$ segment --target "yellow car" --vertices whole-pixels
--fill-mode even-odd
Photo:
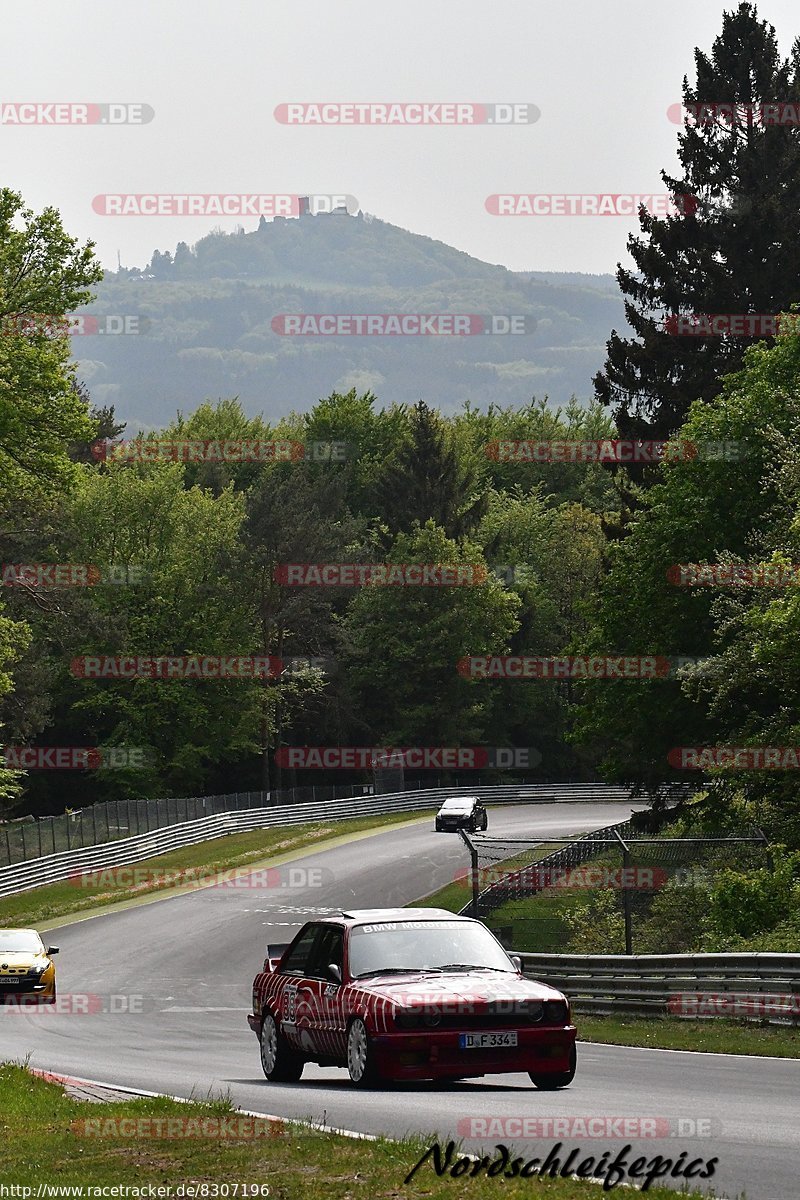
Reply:
[[[32,929],[0,929],[0,1002],[7,1002],[12,997],[12,1003],[29,1004],[54,1004],[56,1000],[56,974],[52,956],[58,953],[58,946],[51,946],[46,949],[38,932]]]

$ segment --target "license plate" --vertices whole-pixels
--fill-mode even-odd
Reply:
[[[498,1031],[500,1032],[464,1033],[459,1035],[459,1045],[461,1049],[476,1049],[502,1047],[516,1047],[518,1043],[518,1035],[516,1031]]]
[[[17,985],[20,983],[20,977],[0,976],[0,983],[2,986]]]

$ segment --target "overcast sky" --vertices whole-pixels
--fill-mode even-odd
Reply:
[[[546,3],[537,0],[411,0],[395,6],[384,0],[233,0],[194,0],[154,0],[19,4],[0,0],[0,101],[136,102],[153,106],[155,118],[144,126],[35,127],[0,126],[0,184],[20,190],[31,207],[58,206],[71,233],[95,240],[104,265],[143,265],[155,248],[172,250],[180,239],[193,243],[214,225],[234,229],[236,218],[99,216],[92,209],[92,197],[105,193],[351,193],[370,214],[514,269],[610,272],[625,253],[626,235],[637,223],[628,217],[495,217],[483,205],[491,193],[663,193],[658,170],[675,166],[676,129],[665,113],[679,99],[682,76],[692,75],[694,46],[709,49],[726,6],[710,0],[653,3],[613,0]],[[511,127],[301,127],[278,124],[272,112],[285,101],[526,101],[542,110],[538,123]],[[798,0],[768,0],[758,12],[775,25],[784,53],[800,30]]]

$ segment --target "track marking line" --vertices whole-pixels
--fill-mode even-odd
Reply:
[[[58,1082],[78,1086],[82,1085],[103,1088],[113,1091],[141,1097],[156,1098],[167,1098],[175,1102],[188,1104],[199,1102],[190,1098],[114,1084],[108,1082],[63,1075],[29,1067],[30,1073],[50,1082]],[[291,1124],[325,1133],[332,1133],[352,1139],[374,1141],[394,1139],[382,1139],[377,1135],[344,1129],[321,1123],[263,1113],[256,1111],[237,1108],[235,1112],[245,1115],[260,1118],[283,1125]]]
[[[761,1060],[773,1062],[785,1062],[799,1064],[800,1059],[783,1056],[757,1055],[749,1055],[723,1052],[701,1051],[667,1048],[632,1046],[626,1044],[610,1043],[597,1043],[589,1041],[583,1041],[579,1040],[581,1045],[614,1049],[621,1049],[660,1053],[690,1054],[696,1057],[702,1055],[708,1057],[734,1058],[752,1062]]]

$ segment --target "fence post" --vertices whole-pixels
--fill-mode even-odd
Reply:
[[[96,809],[96,805],[93,804],[91,809],[92,813],[93,837],[93,844],[97,845],[97,832]]]
[[[470,854],[471,868],[471,882],[472,888],[471,915],[474,919],[478,919],[479,913],[479,881],[478,852],[465,830],[459,827],[458,832],[467,848]]]
[[[11,854],[10,839],[7,827],[5,833],[7,852],[7,856],[8,864],[11,865],[12,861]]]
[[[629,847],[616,828],[612,828],[622,847],[623,867],[623,901],[625,928],[625,954],[630,956],[633,952],[632,947],[632,921],[630,887],[625,884],[629,879],[629,869],[631,865],[631,859]]]
[[[39,851],[39,857],[41,858],[43,855],[42,848],[42,844],[41,825],[40,820],[37,819],[37,828]]]

